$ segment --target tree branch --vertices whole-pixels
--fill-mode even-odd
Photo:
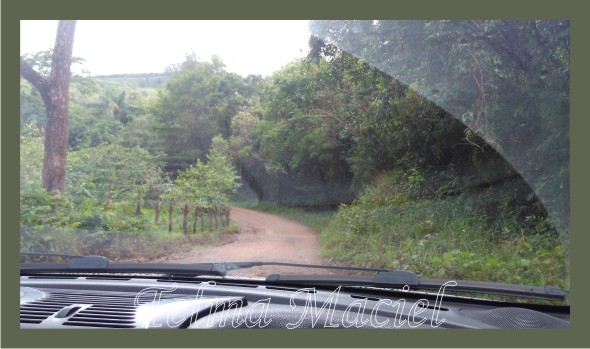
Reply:
[[[29,82],[43,94],[48,90],[49,86],[49,81],[44,77],[37,72],[22,58],[20,60],[20,74]]]

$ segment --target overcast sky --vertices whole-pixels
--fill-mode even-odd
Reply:
[[[78,21],[75,37],[73,54],[86,60],[84,68],[94,75],[133,73],[163,72],[168,65],[184,61],[186,54],[193,51],[202,61],[209,61],[212,54],[218,54],[226,65],[226,70],[244,75],[253,74],[269,75],[294,59],[305,56],[308,50],[309,31],[307,21],[145,21],[141,20],[129,21],[94,21]],[[21,21],[21,54],[45,50],[54,46],[57,21]]]

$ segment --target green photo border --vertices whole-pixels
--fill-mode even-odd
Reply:
[[[582,134],[590,130],[588,118],[582,116],[585,90],[583,83],[588,79],[588,42],[589,24],[584,14],[590,13],[581,1],[517,0],[472,1],[456,0],[375,1],[297,0],[288,1],[250,0],[191,1],[187,0],[2,0],[1,5],[2,64],[1,179],[1,282],[1,346],[6,347],[286,347],[570,347],[584,347],[590,345],[586,329],[590,289],[585,266],[589,255],[585,250],[589,245],[590,234],[584,231],[590,224],[583,220],[584,199],[588,186],[583,180],[589,177],[587,160],[588,138]],[[19,107],[19,20],[24,19],[334,19],[339,18],[362,19],[571,19],[571,175],[572,179],[571,206],[571,281],[572,327],[566,330],[472,330],[430,331],[342,330],[336,331],[314,330],[269,330],[257,331],[235,330],[185,331],[143,330],[20,330],[19,325],[19,273],[16,267],[19,259],[19,155],[18,151]]]

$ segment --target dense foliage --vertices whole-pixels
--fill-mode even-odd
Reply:
[[[164,152],[169,149],[161,138],[162,124],[159,115],[153,113],[164,98],[158,90],[143,82],[142,77],[134,75],[127,80],[123,77],[74,77],[71,90],[71,111],[67,173],[67,190],[62,194],[47,192],[40,187],[41,167],[43,156],[44,121],[43,106],[37,91],[22,80],[21,99],[21,235],[24,249],[68,252],[68,240],[77,241],[70,252],[95,254],[106,253],[115,258],[158,256],[171,249],[182,250],[181,243],[213,243],[219,240],[213,232],[235,232],[235,225],[210,224],[212,216],[216,222],[221,212],[206,209],[226,206],[229,198],[239,186],[235,170],[230,160],[227,142],[220,136],[206,143],[217,145],[203,150],[203,161],[197,158],[189,167],[167,172],[172,156]],[[180,203],[204,209],[198,219],[205,222],[209,217],[209,224],[202,223],[197,240],[185,241],[175,235],[168,235],[169,231],[187,233],[180,208],[175,206]],[[174,212],[168,220],[161,217],[170,206]],[[167,74],[177,79],[184,71]],[[153,244],[142,243],[137,240],[149,239]],[[40,63],[45,55],[34,55]],[[87,246],[82,246],[83,239],[87,239]],[[116,257],[116,250],[123,253]]]
[[[312,24],[312,32],[320,38],[322,43],[336,45],[412,87],[466,125],[465,139],[476,146],[489,145],[501,153],[537,193],[560,229],[567,236],[569,220],[569,21],[509,21],[317,21]],[[481,140],[474,139],[473,134],[481,135]]]

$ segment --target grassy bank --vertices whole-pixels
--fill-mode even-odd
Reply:
[[[417,272],[423,277],[461,279],[542,285],[551,284],[568,290],[569,284],[566,277],[563,248],[557,238],[540,234],[520,235],[507,232],[500,238],[477,218],[445,215],[454,206],[454,202],[430,202],[426,201],[372,209],[353,207],[343,207],[321,235],[322,250],[325,255],[339,261],[360,266],[410,270]]]
[[[503,212],[498,209],[485,209],[490,205],[502,208],[503,198],[497,189],[442,198],[434,197],[413,198],[400,191],[392,190],[392,182],[371,187],[351,205],[342,206],[321,234],[322,251],[325,256],[340,262],[359,266],[388,268],[416,271],[421,277],[477,280],[536,285],[554,285],[569,291],[569,280],[565,263],[566,253],[557,233],[547,219],[531,216],[520,219],[514,211]]]

